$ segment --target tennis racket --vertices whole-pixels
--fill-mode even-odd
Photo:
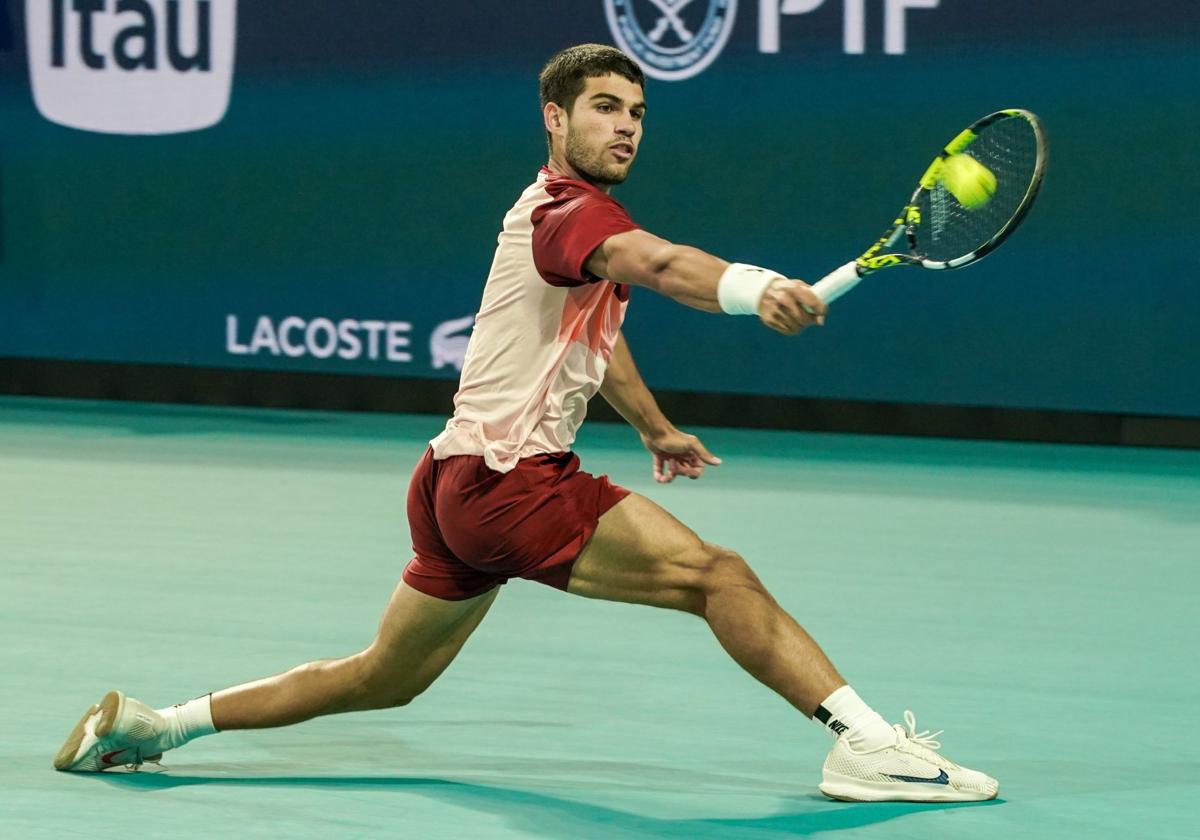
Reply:
[[[1038,117],[1022,109],[1008,109],[985,116],[956,136],[926,170],[908,204],[901,210],[890,229],[860,257],[830,273],[811,287],[826,304],[838,299],[870,274],[895,265],[916,265],[935,270],[954,269],[970,265],[994,250],[1016,229],[1032,206],[1041,187],[1047,162],[1047,141]],[[957,155],[967,155],[988,169],[996,181],[990,199],[973,209],[963,206],[942,180],[945,162]]]

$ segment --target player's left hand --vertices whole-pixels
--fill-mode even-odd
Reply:
[[[650,434],[644,432],[641,436],[644,444],[653,457],[653,476],[657,483],[669,483],[678,475],[683,475],[693,479],[699,478],[709,464],[715,466],[722,464],[721,459],[713,455],[696,436],[682,432],[672,427],[668,430]]]

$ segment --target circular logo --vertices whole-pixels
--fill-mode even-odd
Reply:
[[[681,80],[697,75],[716,59],[727,42],[735,20],[737,0],[609,0],[605,0],[605,9],[610,29],[619,47],[637,60],[648,76],[663,80]]]

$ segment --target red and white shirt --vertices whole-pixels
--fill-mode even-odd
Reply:
[[[629,296],[629,287],[591,275],[583,266],[589,256],[607,237],[638,228],[614,198],[589,184],[559,175],[543,167],[536,181],[526,189],[506,215],[465,358],[454,413],[443,432],[431,441],[435,460],[455,455],[481,455],[490,469],[508,473],[523,456],[568,451],[585,416],[588,400],[599,390],[623,320]]]

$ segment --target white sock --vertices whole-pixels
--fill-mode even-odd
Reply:
[[[819,705],[814,713],[813,720],[821,724],[836,737],[845,737],[851,749],[858,753],[892,745],[896,742],[896,734],[892,727],[877,713],[866,704],[849,685],[845,685],[835,691]]]
[[[167,728],[159,738],[158,745],[164,751],[181,746],[196,738],[216,732],[211,713],[211,693],[180,704],[156,710],[167,721]]]

